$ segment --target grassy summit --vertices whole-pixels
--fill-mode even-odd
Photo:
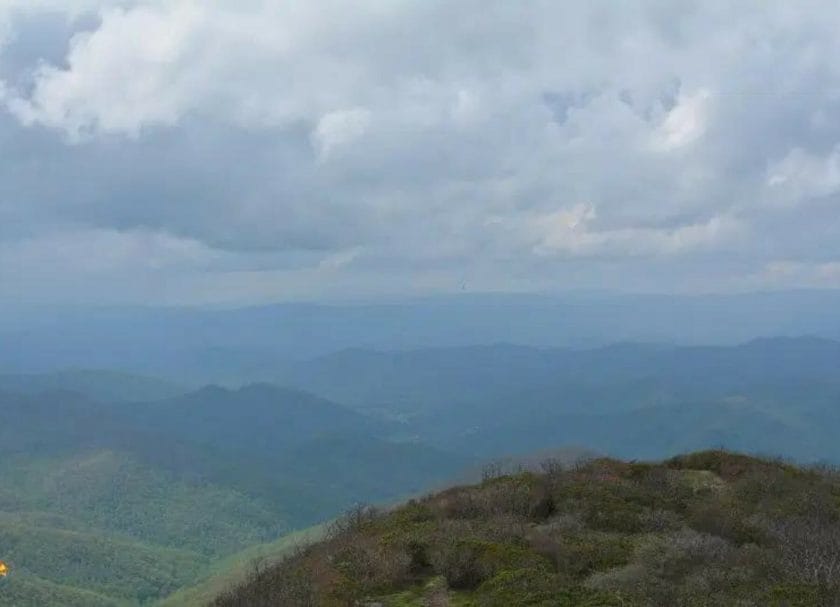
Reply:
[[[800,468],[780,462],[758,459],[722,451],[707,451],[676,457],[658,464],[599,459],[568,467],[547,461],[541,473],[490,475],[479,485],[453,488],[385,512],[359,507],[333,526],[326,540],[301,550],[278,565],[254,571],[248,581],[216,598],[215,607],[286,605],[291,606],[348,606],[355,605],[508,607],[512,605],[565,606],[826,606],[840,604],[840,476],[833,470]]]

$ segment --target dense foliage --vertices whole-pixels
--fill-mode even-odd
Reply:
[[[567,467],[548,460],[541,473],[491,474],[480,485],[459,487],[413,501],[386,513],[359,507],[337,522],[326,540],[302,550],[276,566],[253,570],[250,580],[218,597],[214,607],[265,606],[477,606],[702,607],[812,607],[840,604],[840,476],[835,470],[798,468],[782,462],[757,459],[722,451],[706,451],[674,458],[658,464],[595,459]]]
[[[152,604],[214,575],[239,571],[239,562],[290,531],[329,519],[360,499],[391,500],[444,480],[468,461],[417,444],[392,442],[383,437],[383,427],[366,417],[312,395],[268,386],[252,386],[237,390],[213,387],[155,402],[107,403],[63,390],[0,395],[0,557],[11,564],[12,572],[0,588],[0,603],[25,607]],[[170,604],[195,604],[192,593]],[[114,376],[106,374],[100,392],[110,388]],[[50,389],[55,376],[45,379]],[[37,379],[25,377],[28,387]]]

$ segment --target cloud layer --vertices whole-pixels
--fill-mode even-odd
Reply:
[[[644,3],[372,0],[352,3],[335,0],[283,3],[256,0],[218,1],[9,0],[0,7],[0,295],[13,299],[167,302],[254,301],[294,297],[349,296],[462,290],[550,290],[576,288],[673,291],[840,285],[840,37],[840,11],[832,2]]]

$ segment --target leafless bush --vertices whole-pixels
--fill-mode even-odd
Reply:
[[[562,475],[566,470],[566,466],[562,460],[558,458],[551,457],[544,460],[540,463],[540,468],[543,474],[550,479],[554,479]]]
[[[545,524],[532,527],[525,536],[534,552],[547,558],[559,567],[563,559],[562,554],[564,550],[563,545],[565,539],[579,534],[585,527],[580,516],[572,514],[566,514],[552,518]]]
[[[361,530],[369,524],[377,520],[381,515],[380,511],[374,507],[364,504],[358,504],[350,509],[342,516],[334,520],[328,525],[327,536],[332,539]]]
[[[476,587],[493,573],[482,561],[480,551],[477,545],[472,542],[462,540],[452,537],[445,541],[438,542],[430,552],[430,561],[435,571],[444,576],[450,587],[460,589],[470,589]]]
[[[640,560],[644,562],[661,576],[666,577],[676,577],[683,574],[693,566],[723,562],[733,554],[733,546],[723,538],[687,529],[684,529],[666,537],[658,543],[648,544],[639,551]]]
[[[477,489],[450,491],[439,503],[446,517],[466,519],[491,516],[512,515],[527,517],[534,515],[538,510],[546,516],[551,513],[551,506],[540,503],[541,498],[546,497],[546,493],[532,487],[528,483],[513,477],[511,478],[500,478],[491,483]]]
[[[482,481],[485,482],[499,478],[504,475],[504,464],[498,460],[493,462],[490,462],[484,465],[482,469]]]
[[[473,491],[462,489],[458,489],[447,492],[444,497],[439,500],[438,504],[446,518],[459,519],[470,519],[479,517],[482,513],[481,506],[477,491]]]
[[[571,466],[570,470],[577,472],[584,470],[590,466],[597,458],[596,458],[591,455],[581,455],[576,457]]]
[[[673,531],[679,528],[682,524],[681,518],[674,512],[667,510],[656,509],[654,510],[649,510],[641,514],[640,518],[642,526],[647,530],[656,532]]]
[[[730,566],[734,562],[735,548],[723,539],[686,529],[675,533],[654,539],[638,548],[631,562],[623,567],[594,574],[588,578],[586,585],[591,588],[605,591],[618,592],[644,599],[654,605],[681,605],[728,606],[723,589],[735,583],[733,578],[742,575]]]
[[[772,537],[778,541],[782,561],[787,571],[803,582],[833,588],[840,588],[840,524],[808,517],[788,517],[767,522],[766,526]]]
[[[555,533],[567,534],[571,534],[579,532],[585,527],[581,513],[564,513],[551,518],[545,525],[541,526],[550,529]]]
[[[533,502],[532,490],[527,484],[512,479],[510,480],[503,480],[483,489],[480,494],[482,512],[493,515],[500,515],[507,514],[512,515],[529,516]]]
[[[317,585],[313,577],[313,570],[301,564],[306,555],[305,551],[301,550],[291,557],[276,565],[267,568],[260,562],[254,562],[246,580],[241,584],[216,598],[212,604],[213,607],[271,607],[277,605],[286,605],[298,607],[316,607],[321,604],[317,590]]]
[[[525,536],[529,524],[521,517],[508,514],[503,514],[492,517],[488,520],[485,526],[486,531],[482,535],[486,540],[498,543],[513,543]]]

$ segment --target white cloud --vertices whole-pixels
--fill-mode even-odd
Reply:
[[[798,147],[793,149],[781,160],[772,164],[767,171],[766,181],[771,194],[771,200],[788,205],[797,205],[806,202],[810,199],[827,197],[840,192],[840,145],[837,145],[828,154],[821,156],[810,153]]]
[[[194,0],[171,2],[152,1],[124,3],[115,9],[103,1],[97,29],[78,35],[71,41],[65,66],[41,65],[34,71],[32,91],[18,93],[8,104],[12,112],[26,125],[38,124],[64,131],[73,140],[100,134],[123,134],[136,137],[145,126],[173,126],[191,114],[251,126],[286,125],[341,110],[340,104],[366,79],[365,57],[341,47],[379,21],[387,18],[392,9],[377,2],[353,10],[339,2],[321,6],[300,3],[278,4],[258,1],[210,4]]]
[[[174,3],[171,8],[141,7],[129,10],[111,9],[102,13],[102,24],[94,33],[80,33],[73,38],[67,59],[68,69],[46,65],[40,66],[35,74],[35,86],[30,96],[14,98],[9,102],[9,109],[26,125],[39,124],[64,130],[74,140],[90,133],[125,133],[136,137],[145,125],[174,125],[193,102],[192,78],[185,65],[193,43],[193,35],[202,16],[201,10],[189,3]]]
[[[749,281],[753,287],[763,288],[772,287],[826,288],[840,288],[840,261],[831,261],[809,262],[790,260],[778,260],[767,263],[760,272],[751,277]]]
[[[325,257],[319,262],[318,267],[325,270],[339,270],[352,263],[362,254],[362,250],[359,247],[349,249],[336,252]]]
[[[124,232],[111,229],[72,228],[45,234],[38,237],[2,243],[0,250],[4,275],[22,272],[32,272],[53,275],[81,270],[88,274],[99,274],[125,270],[129,265],[138,270],[159,270],[180,267],[201,267],[217,259],[220,255],[199,242],[174,236],[168,233],[145,230],[133,230]]]
[[[362,136],[367,131],[371,121],[371,113],[361,107],[347,110],[342,110],[330,112],[321,117],[312,135],[313,142],[317,149],[319,157],[323,160],[327,159],[335,150],[350,144]]]
[[[664,151],[668,151],[683,147],[693,143],[703,135],[707,127],[709,119],[710,92],[704,88],[691,95],[681,95],[676,104],[667,114],[665,118],[654,134],[654,147]]]
[[[597,210],[589,204],[578,204],[552,212],[535,214],[507,220],[497,219],[490,224],[520,233],[523,242],[530,242],[533,252],[543,256],[562,256],[572,258],[621,258],[643,256],[672,256],[725,245],[743,234],[742,228],[734,218],[725,216],[715,216],[705,221],[661,228],[632,226],[597,228]]]
[[[422,272],[431,286],[473,272],[488,289],[527,284],[551,285],[560,264],[576,277],[604,259],[638,269],[611,273],[607,287],[639,280],[644,263],[673,264],[655,276],[665,290],[689,263],[706,287],[720,277],[722,255],[759,272],[778,257],[808,264],[817,255],[840,258],[840,226],[832,200],[840,191],[840,64],[840,10],[828,1],[809,4],[616,2],[420,2],[412,0],[273,2],[266,0],[136,0],[7,2],[0,2],[0,24],[7,23],[6,52],[30,59],[42,42],[25,40],[35,26],[20,16],[49,13],[91,14],[65,48],[53,47],[50,58],[0,73],[0,153],[0,243],[24,233],[38,237],[76,224],[118,234],[169,233],[207,249],[204,298],[216,273],[225,271],[236,290],[274,270],[306,291],[330,273],[331,284],[351,288],[363,273],[370,288]],[[112,259],[141,273],[153,268],[130,265],[139,248],[126,247],[123,237],[93,239],[120,252]],[[21,266],[48,267],[29,254],[20,256]]]

